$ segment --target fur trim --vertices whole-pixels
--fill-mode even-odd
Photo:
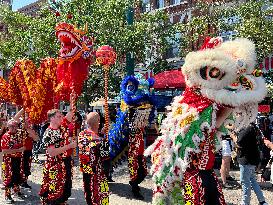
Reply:
[[[267,93],[265,85],[265,82],[262,77],[256,78],[257,77],[252,77],[248,76],[255,82],[255,90],[243,90],[239,92],[238,93],[233,91],[225,90],[205,89],[201,89],[201,93],[208,98],[215,101],[216,103],[233,106],[234,107],[241,106],[245,104],[252,103],[256,103],[261,101],[265,97]]]
[[[247,70],[247,74],[251,74],[256,64],[256,59],[255,46],[253,42],[245,38],[239,38],[232,41],[227,41],[221,44],[220,49],[222,50],[233,58],[237,61],[240,60],[244,61],[246,65],[245,67]],[[240,68],[240,67],[241,66],[237,67]]]
[[[234,72],[236,69],[236,62],[228,55],[224,52],[217,48],[215,49],[211,49],[202,51],[192,52],[187,55],[185,59],[185,63],[182,68],[182,72],[185,77],[186,83],[189,87],[201,87],[215,89],[221,89],[230,84],[236,79],[236,72]],[[203,79],[200,75],[200,69],[206,66],[219,68],[221,72],[225,74],[221,80],[213,78]]]

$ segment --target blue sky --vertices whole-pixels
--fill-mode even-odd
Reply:
[[[17,9],[29,4],[38,1],[36,0],[13,0],[12,10],[13,8],[13,10],[17,10]]]

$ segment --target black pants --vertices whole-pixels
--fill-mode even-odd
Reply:
[[[200,177],[201,177],[202,181],[202,185],[205,189],[205,195],[204,193],[205,199],[205,205],[218,205],[220,204],[219,199],[219,192],[217,188],[217,184],[215,179],[212,173],[212,171],[206,170],[198,172]]]
[[[137,172],[137,178],[133,181],[131,181],[131,184],[133,188],[136,187],[145,179],[146,175],[145,169],[142,161],[143,156],[138,156],[138,162],[139,166]]]
[[[14,157],[15,158],[11,158],[11,166],[12,172],[11,181],[9,185],[6,187],[12,188],[10,187],[14,187],[14,185],[20,185],[23,181],[23,179],[21,173],[21,168],[22,158],[18,158]]]
[[[25,152],[24,150],[23,159],[23,164],[24,172],[26,179],[27,179],[30,174],[31,176],[31,170],[30,172],[31,167],[30,165],[31,161],[30,163],[32,156],[32,150],[26,150]]]

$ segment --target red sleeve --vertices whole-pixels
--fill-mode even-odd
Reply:
[[[67,117],[64,117],[62,122],[61,125],[66,128],[68,128],[70,124],[71,124],[73,123],[69,121],[65,118]]]
[[[5,134],[2,136],[1,143],[1,149],[9,149],[9,143],[8,136],[9,135]]]

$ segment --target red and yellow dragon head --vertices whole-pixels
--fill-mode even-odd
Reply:
[[[87,30],[87,26],[82,30],[78,29],[73,25],[65,23],[61,23],[56,26],[56,34],[61,44],[59,58],[55,59],[51,58],[47,58],[42,60],[39,68],[37,68],[33,62],[29,60],[18,60],[12,69],[8,81],[7,81],[0,77],[0,99],[7,102],[11,102],[23,106],[28,114],[29,118],[32,123],[39,123],[45,120],[47,111],[51,109],[61,100],[69,100],[70,93],[74,90],[78,96],[80,95],[84,81],[88,76],[88,68],[92,61],[94,54],[92,44],[93,46],[93,38],[86,37]]]

